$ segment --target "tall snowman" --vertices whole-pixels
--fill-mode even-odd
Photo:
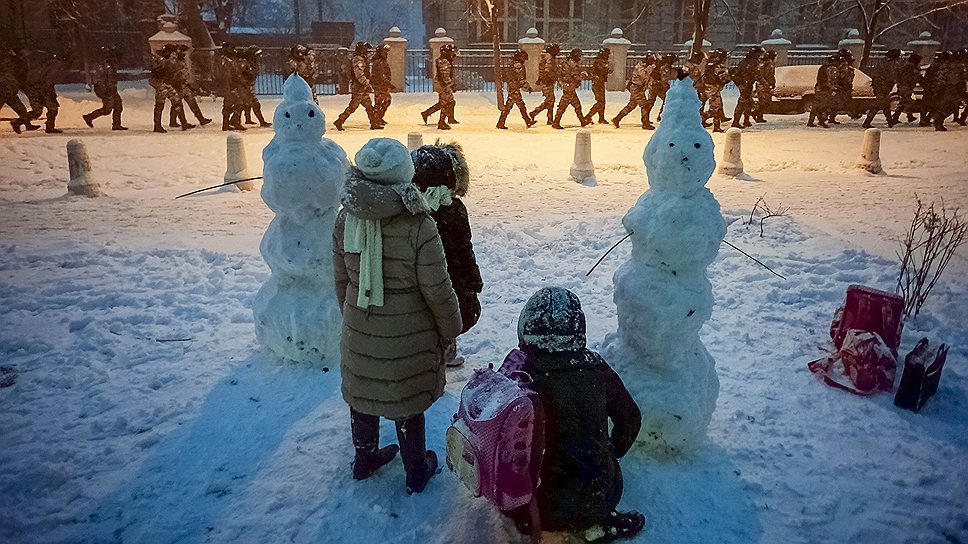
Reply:
[[[712,138],[702,126],[699,99],[690,79],[671,82],[661,123],[643,152],[649,188],[623,218],[623,225],[631,235],[632,257],[614,273],[614,298],[618,315],[618,330],[606,336],[603,347],[604,356],[620,369],[627,385],[643,412],[638,442],[656,457],[690,453],[702,442],[720,391],[714,361],[699,339],[699,330],[712,314],[713,294],[705,269],[716,257],[727,228],[717,201],[705,185],[715,169]]]
[[[263,151],[264,177],[261,195],[266,204],[276,214],[260,243],[260,251],[271,271],[271,276],[256,296],[253,307],[257,340],[278,357],[322,366],[337,361],[341,319],[335,292],[332,262],[332,233],[339,202],[339,195],[348,167],[345,151],[330,139],[324,139],[325,117],[314,101],[309,85],[298,75],[288,77],[284,87],[284,99],[274,113],[274,137]]]

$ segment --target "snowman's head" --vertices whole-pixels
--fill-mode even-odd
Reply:
[[[701,105],[691,79],[687,78],[677,81],[672,81],[669,89],[661,123],[646,147],[643,155],[650,187],[655,189],[672,191],[686,195],[693,193],[706,184],[715,169],[712,138],[703,127],[700,112]]]
[[[313,101],[311,89],[304,79],[294,73],[286,81],[284,85],[284,100],[275,110],[273,121],[274,130],[277,136],[283,139],[293,141],[319,141],[325,132],[325,116],[317,104]]]

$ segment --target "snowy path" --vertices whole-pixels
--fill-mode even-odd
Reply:
[[[364,483],[351,481],[348,419],[335,367],[327,373],[272,361],[258,349],[252,333],[251,299],[269,274],[256,249],[271,215],[256,194],[210,193],[175,201],[174,195],[222,181],[225,136],[212,128],[158,136],[144,131],[150,106],[138,89],[126,91],[127,134],[81,128],[80,112],[95,105],[64,100],[65,136],[0,134],[0,366],[11,369],[17,382],[0,390],[0,542],[509,542],[513,538],[494,511],[470,497],[446,469],[420,497],[403,494],[403,466],[395,462]],[[893,237],[903,232],[913,211],[913,193],[968,209],[968,130],[939,134],[911,128],[885,132],[882,153],[888,176],[872,176],[851,168],[863,135],[855,124],[820,133],[800,128],[802,117],[776,118],[744,135],[746,169],[758,182],[714,178],[710,185],[730,223],[727,238],[788,277],[783,281],[726,247],[709,270],[717,305],[701,336],[717,362],[722,387],[707,446],[691,459],[658,463],[633,451],[623,463],[627,483],[622,507],[643,510],[650,519],[641,543],[968,542],[968,325],[968,252],[961,251],[919,319],[906,325],[902,348],[908,351],[922,334],[953,345],[940,389],[920,415],[894,409],[889,395],[858,399],[819,384],[805,367],[825,347],[830,317],[851,282],[892,289],[896,272]],[[497,132],[490,96],[460,95],[458,111],[462,124],[442,137],[462,142],[470,158],[473,191],[467,200],[484,281],[482,321],[459,342],[469,364],[449,374],[448,394],[428,413],[430,445],[442,455],[444,431],[471,368],[498,361],[516,343],[514,325],[524,301],[540,286],[555,284],[574,290],[583,299],[593,349],[616,326],[610,276],[628,256],[628,244],[620,245],[588,279],[584,272],[624,233],[619,219],[646,188],[640,157],[649,133],[633,128],[595,127],[593,141],[599,185],[585,188],[566,180],[575,132],[540,127]],[[82,135],[108,198],[66,199],[66,141]],[[406,95],[391,108],[387,136],[405,140],[407,130],[423,130],[429,143],[438,131],[411,124],[427,97]],[[741,224],[756,198],[765,194],[769,204],[791,206],[790,217],[769,219],[763,236]],[[362,112],[346,133],[328,132],[351,156],[373,133],[359,129]],[[254,171],[271,132],[257,129],[244,136]],[[323,108],[333,118],[344,99],[325,98]],[[384,440],[394,440],[391,426],[383,425]]]

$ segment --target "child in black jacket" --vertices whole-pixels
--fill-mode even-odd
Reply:
[[[518,324],[519,349],[511,352],[504,363],[526,372],[534,382],[529,386],[538,393],[544,410],[545,448],[536,495],[542,530],[580,532],[590,541],[630,537],[640,532],[645,525],[645,517],[637,512],[620,513],[615,510],[623,493],[623,479],[618,460],[629,451],[639,431],[641,420],[640,411],[621,379],[599,354],[586,349],[585,318],[578,297],[566,289],[554,287],[539,290],[527,303],[521,313]],[[528,513],[521,511],[510,514],[522,532],[530,532]],[[609,435],[609,419],[613,429]]]
[[[466,332],[478,322],[481,311],[478,295],[484,287],[474,252],[467,210],[460,198],[467,193],[469,186],[469,175],[466,160],[460,146],[455,143],[439,144],[422,146],[411,153],[415,168],[413,182],[424,195],[432,211],[444,249],[450,278],[459,303],[463,326],[462,333]],[[446,366],[454,367],[463,364],[463,358],[456,355],[456,340],[444,347]]]

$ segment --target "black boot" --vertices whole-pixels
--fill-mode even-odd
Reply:
[[[164,133],[168,132],[162,127],[162,120],[164,105],[162,104],[161,106],[155,105],[153,112],[153,120],[154,126],[153,131],[157,133]]]
[[[397,454],[399,447],[394,444],[379,449],[379,417],[360,413],[351,408],[351,424],[352,436],[355,449],[355,457],[353,465],[353,479],[358,480],[364,480],[373,474],[376,470],[390,462]]]
[[[424,490],[430,478],[437,472],[438,462],[435,452],[425,449],[425,418],[423,413],[405,420],[396,422],[397,435],[406,473],[406,488],[407,494],[419,493]]]
[[[63,131],[55,127],[55,124],[57,115],[57,111],[48,109],[47,119],[45,125],[45,132],[51,134],[58,134],[63,133]]]

